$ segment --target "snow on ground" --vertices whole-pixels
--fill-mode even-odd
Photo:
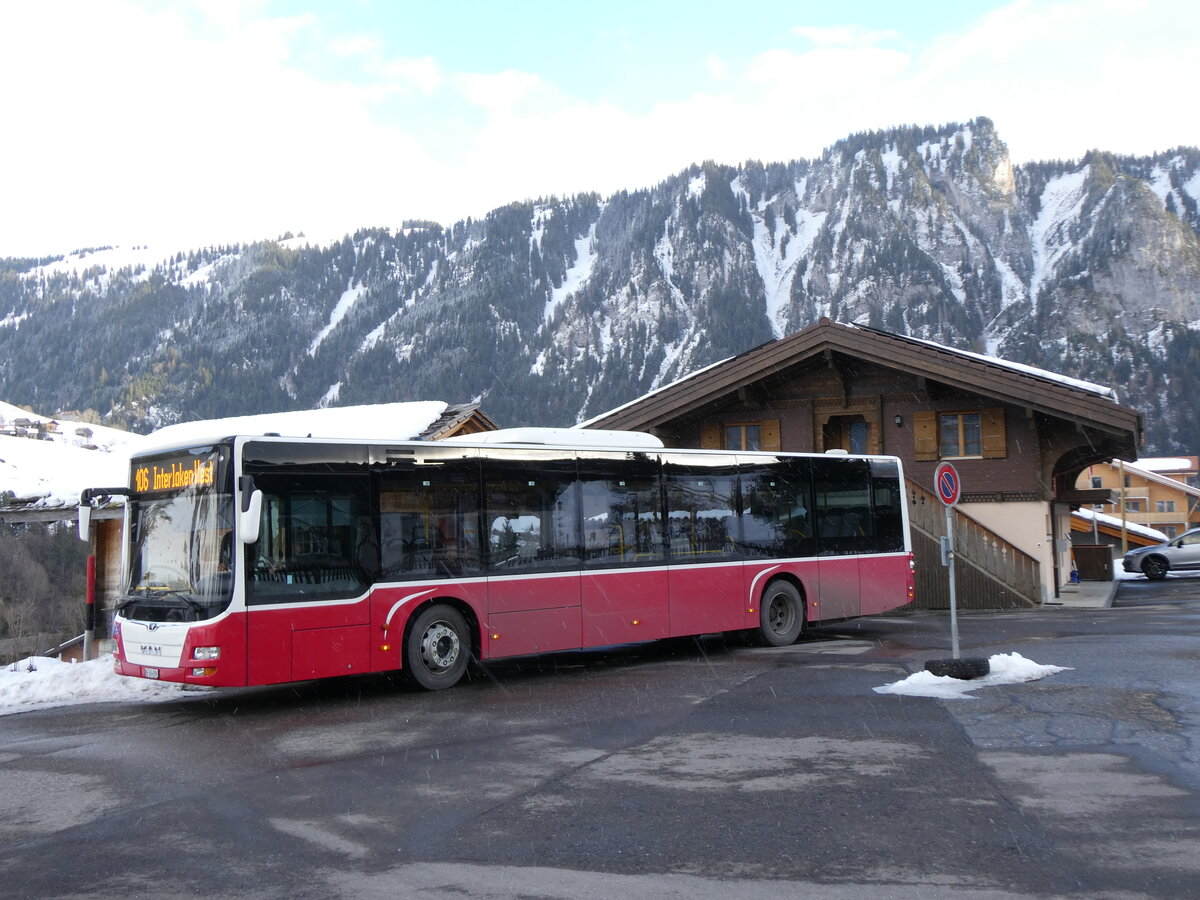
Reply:
[[[113,672],[111,655],[76,664],[45,657],[30,657],[0,668],[0,716],[39,709],[99,702],[158,702],[180,698],[186,694],[211,689],[119,676]],[[990,657],[990,675],[969,681],[918,672],[904,680],[872,689],[878,693],[945,699],[972,699],[968,692],[984,687],[1024,683],[1068,670],[1064,667],[1037,664],[1014,652]]]
[[[318,349],[327,336],[335,329],[340,322],[366,292],[366,285],[359,284],[352,286],[343,293],[331,313],[328,322],[314,338],[307,351],[310,357],[315,356]]]
[[[80,493],[86,487],[107,487],[127,484],[129,454],[144,441],[142,436],[112,428],[40,416],[0,401],[0,425],[11,426],[21,418],[36,423],[57,422],[58,431],[43,431],[41,438],[0,434],[0,492],[12,491],[18,501],[33,502],[39,507],[74,506],[78,501]],[[90,436],[77,435],[76,428],[90,429]]]
[[[580,289],[591,277],[598,255],[595,248],[596,222],[590,226],[588,233],[575,241],[575,260],[565,274],[562,284],[551,292],[551,296],[547,301],[544,313],[544,322],[550,322],[559,306]]]
[[[211,689],[119,676],[114,673],[112,655],[106,655],[88,662],[72,663],[41,656],[31,657],[0,667],[0,716],[39,709],[89,703],[119,701],[155,702],[179,698],[182,694]]]
[[[947,676],[936,676],[927,671],[917,672],[903,680],[874,688],[875,693],[901,695],[939,699],[974,699],[969,692],[983,687],[1016,684],[1037,680],[1066,670],[1070,667],[1037,664],[1015,652],[1007,654],[999,654],[989,657],[990,671],[987,676],[971,680],[957,679]]]
[[[89,487],[109,487],[127,484],[129,453],[114,452],[110,453],[70,446],[55,442],[5,436],[0,436],[0,491],[12,491],[18,501],[34,502],[37,507],[73,506],[78,503],[81,491]]]

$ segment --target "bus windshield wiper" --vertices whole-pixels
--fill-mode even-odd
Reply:
[[[135,603],[164,601],[163,605],[167,605],[188,608],[195,612],[203,611],[203,606],[197,601],[177,590],[171,589],[147,590],[144,594],[130,595],[117,604],[116,609],[120,611]]]

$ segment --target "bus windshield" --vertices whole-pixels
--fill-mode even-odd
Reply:
[[[124,618],[148,621],[196,621],[211,618],[228,607],[232,595],[233,499],[223,474],[228,468],[221,463],[227,455],[224,449],[208,447],[167,457],[134,460],[132,480],[134,491],[130,507],[130,553],[126,594],[117,608]]]

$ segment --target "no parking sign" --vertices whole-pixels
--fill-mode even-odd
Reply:
[[[948,507],[953,507],[958,503],[961,493],[961,483],[957,472],[953,465],[943,462],[935,469],[935,489],[941,502]]]

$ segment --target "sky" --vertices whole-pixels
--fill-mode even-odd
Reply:
[[[0,5],[0,91],[7,125],[0,137],[0,257],[61,254],[85,247],[149,245],[168,250],[277,237],[289,231],[325,241],[361,227],[399,227],[405,220],[429,219],[448,224],[518,200],[649,187],[696,162],[807,160],[850,133],[908,124],[937,125],[989,116],[1016,161],[1081,158],[1090,148],[1140,156],[1200,142],[1200,122],[1185,100],[1200,79],[1200,5],[1188,0],[943,0],[829,2],[762,0],[742,5],[706,0],[599,3],[365,0],[42,0]]]

